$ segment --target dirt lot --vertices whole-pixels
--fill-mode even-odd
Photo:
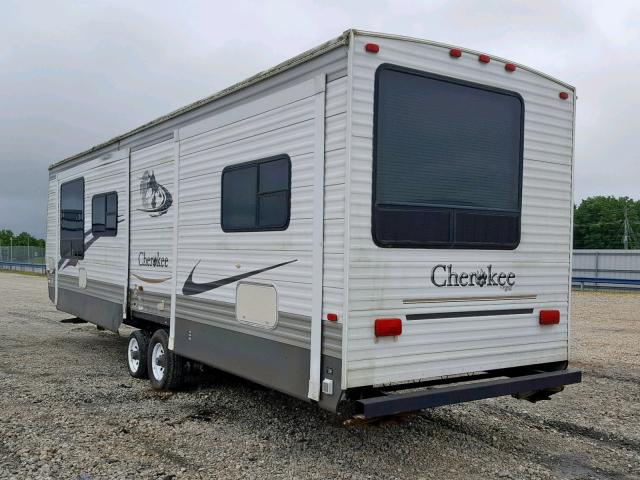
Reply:
[[[576,293],[573,305],[573,365],[585,370],[583,384],[569,387],[551,401],[532,404],[507,397],[437,409],[364,426],[345,427],[328,414],[309,405],[225,374],[207,375],[198,388],[173,394],[152,392],[147,382],[130,378],[125,366],[126,330],[119,337],[88,324],[60,323],[70,315],[56,312],[47,298],[44,278],[0,272],[0,479],[50,478],[57,479],[148,478],[179,479],[202,478],[352,478],[356,479],[435,478],[612,478],[640,478],[640,294]]]

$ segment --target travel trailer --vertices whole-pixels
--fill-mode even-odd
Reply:
[[[412,38],[350,30],[339,37],[220,92],[49,167],[47,258],[49,294],[58,309],[115,332],[124,324],[138,328],[128,339],[127,365],[133,377],[149,377],[154,389],[178,388],[187,365],[197,362],[232,373],[334,411],[354,413],[366,418],[503,395],[538,401],[581,379],[581,372],[568,368],[569,340],[575,88],[529,67],[479,52]]]

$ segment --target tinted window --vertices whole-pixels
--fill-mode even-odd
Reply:
[[[373,238],[381,246],[466,248],[516,248],[520,235],[520,205],[523,121],[523,101],[515,93],[395,66],[383,65],[376,72],[374,146],[374,173]]]
[[[112,192],[106,195],[106,230],[113,232],[114,237],[117,233],[117,226],[118,204],[118,198],[116,192]]]
[[[92,199],[92,233],[94,237],[103,236],[117,236],[117,192],[111,192],[96,195]]]
[[[260,177],[260,193],[267,193],[277,191],[283,191],[289,189],[289,162],[288,158],[283,158],[278,160],[264,162],[259,165]]]
[[[282,192],[262,194],[258,196],[258,226],[264,228],[287,225],[289,212],[288,209],[288,192],[284,191]]]
[[[223,185],[222,220],[223,228],[230,229],[247,229],[254,228],[256,224],[256,205],[257,199],[256,195],[257,177],[258,167],[254,165],[244,168],[240,168],[227,171],[223,174]]]
[[[84,256],[84,179],[80,178],[61,185],[60,190],[60,254],[62,258],[75,259],[82,259]]]
[[[290,173],[291,169],[289,156],[282,155],[224,168],[222,175],[222,230],[227,231],[241,231],[282,230],[288,227],[290,212]]]

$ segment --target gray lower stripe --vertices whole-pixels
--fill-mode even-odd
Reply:
[[[412,314],[406,315],[407,320],[423,320],[434,319],[457,318],[469,317],[490,316],[512,315],[523,314],[529,314],[533,313],[534,308],[522,308],[520,309],[509,309],[491,310],[469,311],[448,312],[436,313]]]
[[[175,350],[178,354],[278,390],[307,401],[310,356],[308,349],[218,327],[176,317]],[[322,377],[334,380],[334,395],[321,394],[319,406],[330,411],[335,411],[341,396],[341,360],[333,357],[322,355]]]
[[[176,317],[190,320],[201,324],[224,328],[238,332],[252,335],[304,348],[309,348],[310,341],[311,321],[310,316],[294,314],[280,311],[278,317],[278,323],[274,329],[270,330],[241,323],[236,319],[235,304],[227,302],[189,296],[178,295],[176,301]],[[322,354],[340,358],[342,353],[342,323],[323,321],[322,330]]]
[[[69,313],[89,322],[103,327],[115,332],[117,332],[122,320],[122,303],[116,303],[104,299],[91,296],[81,291],[71,290],[59,287],[58,292],[58,304],[56,308],[61,311]]]
[[[90,278],[87,278],[86,288],[79,288],[79,280],[77,276],[74,276],[59,274],[59,288],[64,288],[68,290],[77,292],[77,293],[91,297],[95,297],[122,304],[123,294],[123,286],[111,283],[104,282]]]

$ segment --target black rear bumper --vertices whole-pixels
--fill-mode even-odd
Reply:
[[[507,395],[526,396],[533,392],[548,391],[553,394],[553,389],[581,382],[582,371],[573,369],[558,370],[558,371],[527,373],[507,378],[502,378],[462,383],[406,393],[393,393],[357,400],[356,404],[361,414],[366,418],[372,418],[435,407],[466,402]]]

